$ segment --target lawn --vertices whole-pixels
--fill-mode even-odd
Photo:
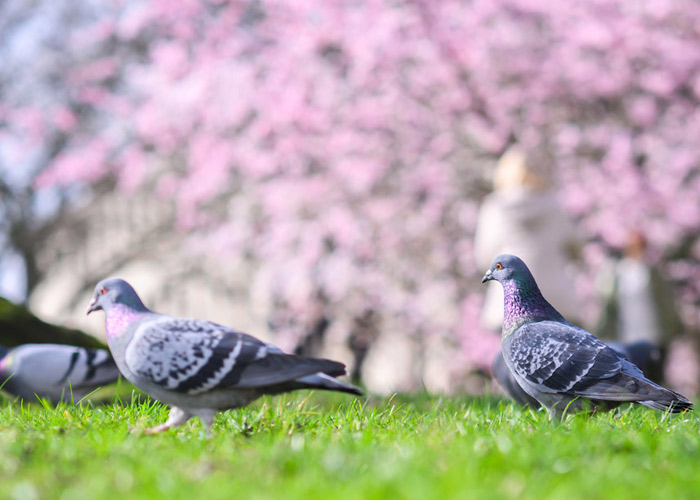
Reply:
[[[490,398],[407,396],[356,399],[335,394],[299,392],[286,396],[262,399],[248,408],[218,415],[209,439],[203,433],[201,423],[196,418],[180,428],[154,437],[131,431],[164,422],[168,408],[154,402],[116,402],[112,404],[53,407],[6,402],[0,408],[0,497],[26,500],[52,498],[71,499],[110,498],[225,499],[373,499],[528,498],[547,499],[700,498],[700,418],[693,414],[673,416],[641,408],[594,416],[578,415],[560,423],[550,423],[545,413],[522,410],[508,402]]]

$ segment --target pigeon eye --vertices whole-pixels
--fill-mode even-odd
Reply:
[[[107,292],[107,291],[106,287],[101,287],[99,291],[99,292],[101,295],[105,295]]]
[[[499,270],[503,269],[503,267],[501,263],[497,263],[495,267],[498,271]]]

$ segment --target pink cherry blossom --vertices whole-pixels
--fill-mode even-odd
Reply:
[[[516,142],[546,158],[563,206],[576,221],[585,242],[583,288],[587,290],[605,255],[621,248],[629,229],[644,229],[655,256],[671,264],[687,321],[698,323],[689,312],[700,303],[700,282],[682,278],[700,274],[696,252],[700,223],[700,76],[700,5],[690,0],[662,0],[638,3],[598,0],[573,4],[530,0],[457,0],[246,2],[157,0],[146,3],[116,2],[67,39],[69,64],[56,70],[64,90],[49,107],[40,99],[4,103],[2,126],[16,148],[22,132],[44,141],[58,130],[67,141],[37,181],[37,187],[91,184],[107,175],[117,176],[119,189],[134,190],[153,178],[158,195],[177,201],[179,227],[191,233],[197,248],[220,257],[246,254],[257,271],[255,281],[271,303],[284,303],[298,316],[315,292],[327,294],[329,311],[349,311],[358,318],[370,311],[391,329],[401,325],[407,335],[450,334],[465,346],[461,363],[482,365],[496,343],[477,329],[481,270],[474,269],[471,244],[479,201],[489,191],[491,168],[506,148]]]

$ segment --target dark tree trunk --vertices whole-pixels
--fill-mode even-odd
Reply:
[[[0,344],[9,347],[29,343],[52,343],[72,345],[87,347],[105,347],[98,339],[78,330],[63,327],[44,322],[32,314],[25,308],[15,304],[3,298],[0,298]]]
[[[355,384],[361,383],[365,359],[370,348],[378,336],[377,317],[376,313],[371,310],[366,310],[364,314],[354,320],[354,326],[349,338],[349,342],[353,355],[353,364],[350,376],[351,382]]]

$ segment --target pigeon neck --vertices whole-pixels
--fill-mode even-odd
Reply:
[[[106,312],[106,333],[108,340],[120,336],[135,319],[142,313],[147,311],[144,306],[144,311],[138,311],[126,305],[117,303],[111,306]]]
[[[514,280],[510,280],[503,282],[504,295],[504,317],[502,334],[504,338],[510,335],[516,329],[523,324],[527,322],[542,320],[546,320],[565,321],[559,312],[545,300],[533,279],[525,282]]]

